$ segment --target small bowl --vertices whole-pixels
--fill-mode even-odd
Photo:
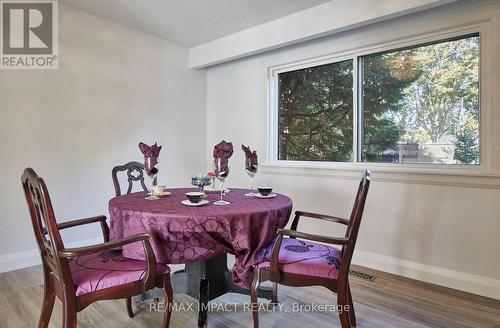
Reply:
[[[266,196],[270,195],[273,189],[272,187],[259,187],[257,188],[259,192],[262,196]]]
[[[185,194],[190,202],[195,204],[200,202],[203,198],[206,195],[202,192],[187,192]]]

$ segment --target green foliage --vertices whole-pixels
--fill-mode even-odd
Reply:
[[[472,37],[463,39],[421,47],[415,49],[415,57],[421,68],[421,73],[418,79],[404,92],[404,96],[401,100],[402,108],[401,114],[402,118],[401,122],[406,130],[406,139],[413,139],[415,134],[422,133],[427,137],[426,141],[436,143],[442,136],[454,134],[464,117],[479,117],[479,84],[478,69],[479,37]]]
[[[478,127],[479,116],[479,37],[475,36],[461,39],[364,57],[364,123],[365,127],[362,150],[363,161],[379,161],[384,154],[396,153],[396,144],[426,144],[447,143],[451,140],[458,139],[459,128],[467,121],[475,122]],[[472,137],[471,133],[478,134],[478,128],[471,127],[467,132],[461,131],[462,141],[454,145],[459,148],[465,146],[464,135]],[[438,153],[435,159],[433,153],[420,154],[432,162],[443,162]],[[370,120],[387,119],[397,125],[398,129],[392,128],[383,121],[370,124]],[[471,151],[468,149],[457,149],[458,154]],[[469,159],[467,163],[474,163],[478,161],[477,156],[474,160]],[[398,86],[391,89],[383,88],[394,84]],[[377,129],[380,124],[385,128]],[[450,158],[445,162],[449,164]],[[377,89],[377,85],[383,86]]]
[[[279,159],[290,160],[337,161],[352,161],[353,133],[353,95],[352,60],[342,62],[303,69],[301,70],[283,73],[279,75],[280,94],[279,105]]]
[[[479,133],[478,135],[479,127],[476,120],[470,120],[465,124],[459,128],[456,134],[455,148],[454,159],[458,161],[458,163],[463,164],[479,164]]]
[[[409,51],[370,56],[363,57],[363,126],[362,161],[380,161],[384,153],[388,149],[394,149],[401,136],[404,131],[392,118],[391,114],[400,111],[399,104],[404,95],[404,91],[410,84],[414,82],[421,72],[416,67],[413,53]]]
[[[461,163],[478,163],[479,99],[479,36],[475,36],[430,45],[361,57],[362,85],[361,104],[361,156],[363,161],[380,161],[392,156],[396,159],[397,144],[414,144],[437,143],[441,140],[455,140],[455,160]],[[353,60],[334,63],[279,74],[279,159],[313,161],[353,161]]]
[[[279,114],[279,158],[289,160],[337,161],[352,161],[353,135],[353,121],[352,60],[279,74],[280,91]],[[399,128],[385,113],[388,109],[395,110],[400,99],[404,88],[415,79],[414,75],[395,80],[391,75],[393,69],[380,60],[374,60],[366,64],[373,68],[365,81],[365,118],[364,123],[365,139],[369,140],[370,146],[366,147],[367,153],[377,154],[388,147],[394,147],[400,136],[401,132]]]

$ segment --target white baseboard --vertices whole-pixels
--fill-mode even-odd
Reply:
[[[364,251],[356,250],[353,259],[353,263],[359,265],[377,270],[394,274],[422,281],[475,294],[500,300],[500,280],[472,274],[446,269],[378,254]],[[40,256],[38,250],[34,249],[0,256],[0,273],[11,271],[40,264]],[[96,238],[67,244],[68,247],[77,247],[101,243],[102,238]],[[185,265],[170,265],[172,272],[183,269]],[[234,262],[233,258],[229,257],[229,262]],[[229,263],[231,268],[233,263]]]
[[[461,272],[434,266],[419,263],[382,255],[374,253],[356,250],[354,254],[352,263],[362,266],[385,272],[446,287],[499,300],[500,300],[500,280],[498,280],[482,276]]]

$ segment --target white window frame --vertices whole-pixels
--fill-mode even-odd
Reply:
[[[362,47],[343,52],[339,52],[320,57],[307,59],[282,65],[268,67],[268,109],[267,156],[266,167],[273,168],[336,170],[349,170],[360,171],[368,168],[382,172],[410,173],[477,176],[493,174],[493,153],[491,135],[492,124],[491,115],[491,101],[490,88],[491,82],[490,61],[491,53],[490,22],[482,22],[475,24],[469,25],[443,31],[442,30],[366,47]],[[406,163],[390,163],[358,162],[358,100],[359,89],[358,82],[358,58],[362,56],[430,43],[469,35],[479,33],[480,42],[479,59],[480,100],[480,164],[476,165],[418,163],[414,164]],[[310,67],[343,61],[351,59],[353,63],[353,157],[351,162],[290,161],[290,160],[278,160],[278,74]]]

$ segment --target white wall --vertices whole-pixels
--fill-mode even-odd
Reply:
[[[380,269],[500,299],[500,262],[497,257],[500,246],[500,216],[498,208],[500,193],[499,188],[479,188],[432,184],[418,184],[397,180],[392,181],[377,179],[377,170],[373,169],[374,180],[369,195],[354,262]],[[491,23],[492,32],[491,47],[492,56],[498,52],[500,6],[461,12],[464,7],[462,3],[381,23],[329,37],[215,66],[207,70],[207,146],[209,150],[222,138],[233,142],[237,148],[232,160],[232,173],[228,180],[230,186],[249,185],[243,166],[243,153],[239,148],[242,143],[258,150],[264,165],[267,145],[267,88],[269,67],[343,51],[383,40],[389,41],[411,36],[425,29],[438,31],[445,27],[454,27],[470,20],[483,21],[495,13]],[[331,176],[303,171],[299,174],[289,173],[285,170],[265,168],[261,167],[261,172],[256,175],[257,183],[274,186],[276,190],[290,196],[294,201],[295,209],[309,210],[348,217],[358,181],[340,171]],[[333,234],[341,232],[327,225],[305,220],[301,228],[316,233]],[[496,119],[494,129],[498,130],[499,107],[497,101],[492,108],[492,118]],[[498,77],[498,69],[495,65],[490,71]],[[460,185],[460,176],[453,183]]]
[[[162,147],[159,181],[173,187],[189,184],[189,177],[205,168],[205,108],[206,72],[189,70],[187,49],[166,41],[61,5],[59,9],[60,67],[56,70],[0,70],[0,152],[2,160],[2,186],[0,190],[0,270],[13,269],[11,261],[20,256],[28,266],[37,255],[33,234],[19,178],[24,168],[30,166],[46,179],[59,222],[99,214],[108,214],[107,203],[114,194],[110,173],[113,166],[133,160],[142,160],[137,144],[141,141],[151,143],[157,141]],[[69,242],[99,237],[98,225],[91,228],[82,228],[65,235]]]

